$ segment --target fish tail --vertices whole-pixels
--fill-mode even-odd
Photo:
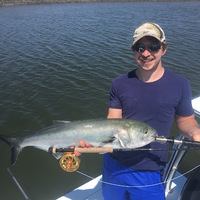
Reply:
[[[0,139],[7,143],[11,148],[11,153],[12,151],[11,158],[11,165],[14,165],[16,162],[19,154],[21,150],[20,146],[18,144],[18,138],[13,136],[0,135]]]

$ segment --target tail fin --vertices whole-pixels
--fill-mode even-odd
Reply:
[[[8,144],[11,148],[12,153],[11,158],[11,165],[14,165],[16,162],[19,154],[21,150],[20,146],[18,144],[18,138],[13,136],[0,135],[0,139],[1,139]]]

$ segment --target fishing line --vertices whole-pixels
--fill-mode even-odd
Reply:
[[[165,184],[166,183],[170,181],[164,181],[162,182],[149,185],[139,186],[129,186],[125,185],[115,184],[100,180],[100,182],[105,184],[119,187],[132,188],[140,188],[149,187],[156,186],[161,184]],[[186,175],[199,167],[200,167],[200,165],[198,165],[196,166],[190,170],[170,180],[171,181],[178,179]],[[84,173],[77,170],[76,172],[84,176],[93,180],[95,179],[95,178]]]

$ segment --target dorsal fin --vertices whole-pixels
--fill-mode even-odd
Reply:
[[[57,120],[53,120],[53,125],[63,124],[70,123],[70,121]]]

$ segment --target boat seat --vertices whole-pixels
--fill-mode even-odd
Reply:
[[[178,200],[196,200],[200,199],[200,165],[190,176],[187,180],[182,190]]]

